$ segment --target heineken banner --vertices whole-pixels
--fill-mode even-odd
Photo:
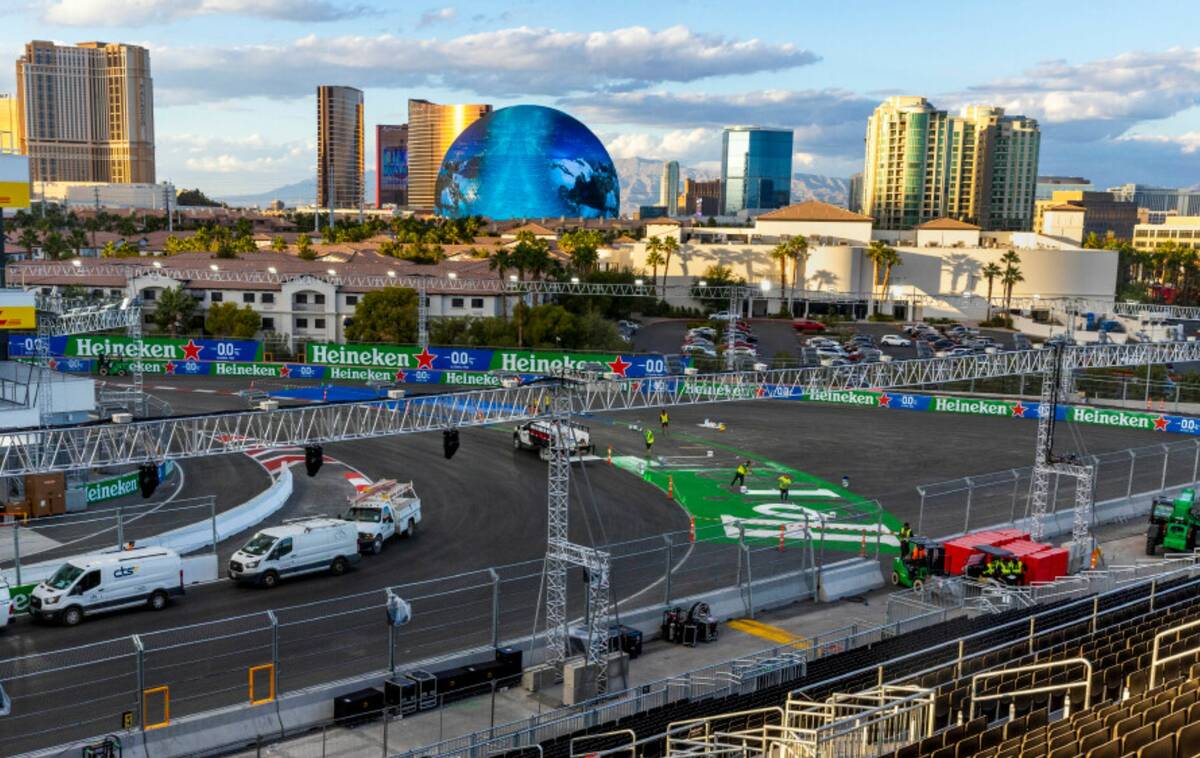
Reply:
[[[309,343],[306,354],[307,363],[337,367],[359,367],[375,369],[471,372],[502,371],[526,374],[546,374],[559,369],[597,368],[630,378],[668,375],[667,362],[663,355],[639,355],[563,352],[536,350],[430,347],[424,350],[411,346],[323,343]]]
[[[88,483],[85,489],[87,503],[103,502],[137,492],[139,488],[137,470],[121,475]],[[164,480],[171,473],[174,463],[168,460],[158,466],[159,479]]]
[[[135,359],[173,361],[262,361],[261,343],[250,340],[220,339],[186,339],[146,337],[141,340],[140,353],[137,344],[133,339],[123,336],[82,335],[76,336],[51,337],[48,354],[55,357],[85,359],[94,359],[104,356],[110,359]],[[10,335],[9,340],[9,353],[13,358],[34,357],[38,354],[37,339],[34,335]]]

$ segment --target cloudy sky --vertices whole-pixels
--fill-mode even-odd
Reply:
[[[155,85],[159,177],[219,194],[263,191],[312,176],[315,162],[315,86],[324,82],[364,88],[368,133],[376,123],[404,123],[410,96],[442,102],[539,103],[561,107],[593,127],[615,157],[671,158],[700,167],[716,166],[721,125],[752,123],[795,129],[796,170],[844,177],[861,168],[865,116],[889,94],[920,94],[949,110],[972,102],[993,103],[1042,120],[1041,174],[1081,174],[1104,186],[1130,181],[1174,186],[1200,184],[1200,53],[1195,0],[1160,0],[1146,13],[1126,1],[1100,0],[1085,4],[929,0],[915,5],[876,0],[842,3],[688,0],[579,2],[575,0],[429,3],[415,0],[9,0],[0,9],[0,60],[15,61],[29,39],[124,41],[150,47]],[[0,65],[0,92],[15,92],[13,64]]]

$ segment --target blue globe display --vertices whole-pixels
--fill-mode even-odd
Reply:
[[[522,105],[499,109],[470,125],[453,143],[442,161],[436,185],[436,210],[439,215],[455,218],[478,214],[493,219],[577,217],[582,218],[616,217],[619,213],[619,181],[613,162],[599,139],[578,120],[558,110],[542,106]]]

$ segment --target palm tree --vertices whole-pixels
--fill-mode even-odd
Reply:
[[[160,330],[167,332],[173,337],[188,326],[197,306],[196,299],[182,290],[181,286],[162,290],[158,296],[152,318]]]
[[[512,259],[509,249],[501,247],[496,250],[489,260],[489,269],[497,271],[502,284],[506,281],[506,270],[512,266]],[[502,295],[501,300],[503,318],[508,319],[508,299],[506,295]]]
[[[780,290],[781,294],[787,292],[787,265],[791,261],[792,257],[790,246],[790,240],[785,240],[775,245],[769,253],[770,258],[778,263],[780,276]]]
[[[982,275],[986,280],[988,285],[987,292],[987,319],[991,320],[992,297],[995,278],[1002,277],[1003,271],[995,262],[990,262],[980,270]]]
[[[678,252],[680,246],[678,241],[673,237],[666,237],[662,239],[662,249],[664,253],[664,268],[663,285],[665,290],[666,281],[669,274],[670,264],[671,258],[674,253]]]
[[[45,236],[42,243],[43,254],[45,258],[52,260],[57,260],[63,258],[71,249],[70,245],[58,231],[52,231]]]
[[[1000,259],[1006,264],[1001,279],[1005,294],[1005,313],[1010,312],[1012,294],[1014,285],[1025,280],[1018,266],[1020,259],[1016,252],[1012,250],[1008,250]]]
[[[645,245],[646,261],[646,265],[651,265],[651,260],[652,256],[658,262],[654,264],[654,275],[652,279],[652,286],[657,286],[657,266],[666,262],[662,255],[664,249],[662,240],[656,236],[652,236],[646,240]]]
[[[811,255],[808,238],[801,236],[790,238],[792,261],[793,265],[792,286],[793,292],[789,293],[789,313],[791,309],[791,304],[795,289],[798,284],[803,294],[807,289],[807,264]],[[807,319],[809,299],[805,296],[805,307],[804,314]]]
[[[873,267],[871,294],[872,305],[870,310],[875,313],[875,307],[876,293],[880,284],[879,275],[879,269],[885,265],[885,260],[889,258],[889,254],[895,254],[894,250],[881,240],[874,240],[870,244],[866,252],[867,257],[872,261]]]
[[[40,238],[38,233],[32,226],[26,226],[18,237],[18,244],[25,248],[28,259],[33,259],[33,248],[39,244]]]
[[[886,247],[883,256],[882,262],[884,267],[883,278],[880,289],[881,299],[886,298],[889,287],[892,270],[896,267],[902,266],[903,262],[898,251],[890,247]]]
[[[287,250],[288,246],[286,241],[282,236],[276,235],[271,242],[271,249],[276,252],[283,252]]]
[[[657,271],[659,266],[665,264],[665,259],[658,249],[651,250],[649,244],[647,244],[647,254],[645,258],[645,264],[652,267],[652,286],[655,286],[657,282]]]
[[[81,229],[77,227],[72,229],[67,238],[67,242],[74,251],[77,258],[81,255],[81,249],[89,244],[88,235]]]

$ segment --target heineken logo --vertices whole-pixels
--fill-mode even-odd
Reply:
[[[329,368],[329,378],[337,380],[378,381],[391,381],[397,378],[394,371],[379,371],[366,368],[352,368],[333,366]]]
[[[809,399],[819,402],[872,406],[877,404],[877,397],[873,394],[853,391],[831,390],[813,390],[809,395]]]
[[[139,342],[126,340],[114,340],[104,337],[79,336],[74,339],[79,358],[91,358],[105,356],[148,359],[169,359],[179,357],[175,347],[168,343],[148,341]]]
[[[1154,418],[1146,415],[1116,410],[1107,410],[1089,407],[1081,407],[1075,406],[1070,409],[1070,417],[1072,421],[1149,430],[1155,428]]]
[[[337,366],[359,366],[389,368],[409,368],[412,364],[410,354],[393,348],[383,348],[375,346],[353,346],[317,343],[309,346],[310,360],[313,363]]]
[[[218,363],[215,366],[215,373],[219,376],[241,376],[264,377],[275,377],[279,375],[280,368],[272,365],[253,364]]]
[[[1006,402],[977,399],[969,399],[939,396],[934,398],[934,411],[939,412],[962,413],[968,414],[983,415],[1010,416],[1012,407]]]
[[[553,357],[539,356],[533,353],[525,354],[506,352],[501,354],[501,370],[526,373],[548,373],[560,369],[572,369],[578,366],[580,362],[565,354]]]
[[[87,485],[86,492],[86,501],[90,503],[112,499],[133,493],[139,489],[136,473],[114,479],[102,481]]]
[[[473,386],[477,386],[500,387],[500,381],[495,375],[455,371],[447,371],[443,373],[443,383]]]

